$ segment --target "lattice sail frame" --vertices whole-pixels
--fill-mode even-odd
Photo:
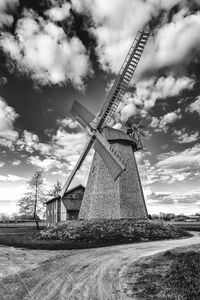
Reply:
[[[128,53],[125,59],[113,85],[101,110],[99,116],[100,120],[97,129],[101,129],[103,124],[105,124],[110,121],[118,106],[121,101],[123,96],[125,93],[138,64],[147,42],[149,37],[150,33],[146,31],[139,31],[133,43],[130,48]]]

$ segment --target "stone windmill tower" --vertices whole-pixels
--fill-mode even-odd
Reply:
[[[98,117],[96,117],[79,103],[75,101],[70,112],[75,119],[86,129],[90,136],[90,140],[65,184],[60,194],[61,199],[68,188],[77,171],[81,166],[93,144],[95,152],[90,172],[87,185],[79,215],[79,219],[84,219],[107,218],[113,219],[126,218],[147,218],[147,211],[137,166],[135,159],[134,152],[141,149],[141,142],[127,133],[127,130],[118,130],[107,126],[123,97],[137,66],[149,36],[149,32],[144,31],[139,31],[118,74]]]

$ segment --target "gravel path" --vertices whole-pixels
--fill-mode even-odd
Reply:
[[[45,265],[45,270],[38,270],[39,282],[32,288],[28,290],[25,299],[30,300],[76,300],[124,300],[129,299],[123,292],[124,283],[123,279],[123,275],[128,265],[142,256],[152,255],[163,251],[179,247],[189,246],[195,244],[200,244],[200,237],[199,233],[194,233],[194,237],[190,238],[178,240],[169,240],[116,246],[85,250],[80,250],[60,251],[58,256],[58,251],[51,251],[51,254],[56,256],[54,259],[52,255],[50,262]],[[47,256],[49,251],[45,251]],[[29,250],[34,252],[35,250]],[[28,277],[26,283],[28,282]]]

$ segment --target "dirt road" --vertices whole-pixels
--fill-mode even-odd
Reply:
[[[61,251],[59,256],[55,258],[51,257],[51,260],[38,268],[33,269],[32,277],[37,278],[37,283],[34,285],[29,284],[29,277],[23,283],[26,290],[26,295],[24,299],[31,300],[76,300],[119,300],[131,299],[126,297],[123,291],[124,282],[123,281],[123,274],[126,270],[127,266],[140,257],[150,255],[177,247],[187,246],[195,244],[200,244],[200,234],[196,233],[194,237],[180,240],[171,240],[143,243],[115,246],[104,248],[81,250]],[[55,255],[59,254],[56,250]]]

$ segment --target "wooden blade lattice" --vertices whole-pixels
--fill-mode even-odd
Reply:
[[[75,101],[70,111],[70,114],[74,116],[73,117],[79,121],[84,128],[88,126],[92,122],[95,117],[92,113],[79,103],[80,102]]]
[[[121,157],[119,156],[117,157],[117,154],[114,149],[110,147],[110,150],[106,149],[104,145],[97,139],[96,139],[94,143],[94,147],[95,151],[97,151],[103,160],[108,169],[112,176],[114,180],[118,180],[117,179],[125,169],[125,166],[121,163],[119,164],[120,160],[121,162]],[[118,158],[118,162],[117,159],[115,158]]]
[[[101,130],[102,125],[108,123],[111,119],[121,101],[123,96],[126,91],[128,86],[137,66],[142,54],[148,39],[150,33],[143,31],[139,31],[129,51],[127,56],[113,85],[104,104],[100,113],[100,120],[97,129]]]
[[[93,142],[93,137],[92,137],[87,145],[83,151],[79,159],[70,175],[67,180],[63,187],[61,192],[60,193],[61,198],[63,197],[65,192],[68,188],[76,173],[80,168],[84,160],[92,146]]]

